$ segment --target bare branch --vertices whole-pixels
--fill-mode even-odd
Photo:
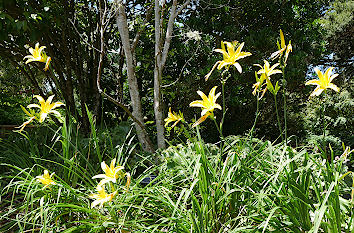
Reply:
[[[183,5],[179,7],[176,13],[176,16],[178,16],[182,11],[184,9],[190,4],[191,0],[186,0],[188,1],[185,1]]]
[[[174,21],[177,15],[176,14],[177,4],[177,0],[174,0],[170,11],[170,15],[166,32],[165,40],[163,49],[161,62],[160,67],[161,72],[166,62],[166,61],[170,44],[172,37]]]
[[[132,43],[131,49],[132,51],[132,53],[134,53],[139,40],[141,35],[145,28],[145,24],[151,19],[153,6],[152,4],[147,11],[147,14],[145,19],[143,23],[143,27],[140,28],[137,33]]]

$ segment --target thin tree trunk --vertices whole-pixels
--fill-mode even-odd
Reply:
[[[133,57],[130,43],[129,38],[129,34],[126,17],[125,8],[122,2],[117,0],[116,3],[118,8],[118,12],[117,19],[118,28],[122,42],[123,48],[125,53],[127,68],[127,72],[131,102],[133,110],[132,114],[141,124],[141,125],[136,122],[135,123],[138,138],[142,146],[145,151],[153,152],[154,150],[153,146],[149,137],[146,131],[140,126],[144,124],[141,102],[139,92],[138,84],[135,73],[135,67],[133,61]]]
[[[158,148],[165,148],[164,126],[163,123],[163,114],[161,94],[161,82],[162,78],[161,59],[162,59],[161,52],[161,21],[159,0],[155,0],[155,55],[154,78],[154,109],[156,125],[157,133],[157,140]]]
[[[171,6],[166,32],[164,40],[162,40],[163,34],[161,29],[163,26],[163,16],[162,12],[164,8],[165,1],[162,2],[162,10],[160,10],[159,0],[155,0],[155,56],[154,79],[154,109],[156,125],[157,133],[157,142],[159,148],[165,148],[166,145],[165,142],[163,115],[163,108],[162,103],[163,103],[161,91],[162,74],[165,66],[171,42],[173,32],[173,28],[174,22],[177,16],[190,2],[190,0],[185,1],[178,9],[177,6],[177,0],[173,0],[172,7]]]

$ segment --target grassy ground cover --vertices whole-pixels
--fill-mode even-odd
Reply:
[[[50,136],[51,146],[40,147],[31,141],[36,140],[36,134],[29,135],[27,139],[22,138],[23,143],[34,147],[23,146],[18,142],[1,142],[8,155],[18,154],[18,157],[9,156],[5,158],[2,169],[6,168],[2,177],[1,210],[1,232],[353,232],[352,217],[353,206],[352,197],[352,173],[347,171],[346,161],[351,151],[347,147],[342,154],[336,154],[330,149],[324,152],[320,146],[296,148],[251,138],[231,136],[216,144],[205,144],[196,130],[194,139],[186,143],[173,146],[154,155],[145,155],[137,153],[128,133],[126,143],[116,146],[110,146],[109,134],[105,133],[107,141],[103,142],[100,135],[92,135],[86,144],[76,136],[72,126],[64,126],[57,130],[43,133]],[[128,189],[125,175],[120,175],[115,183],[111,182],[106,187],[107,193],[117,192],[113,198],[103,203],[102,209],[98,207],[90,208],[94,199],[89,196],[96,192],[97,180],[91,177],[101,173],[99,157],[108,164],[114,159],[133,177]],[[38,179],[45,169],[49,170],[55,185],[44,186]],[[129,158],[138,158],[134,162],[128,162]],[[45,154],[57,155],[55,159]]]

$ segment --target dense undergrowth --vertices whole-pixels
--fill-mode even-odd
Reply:
[[[353,232],[352,174],[347,170],[346,162],[351,151],[347,147],[342,154],[336,154],[330,149],[324,152],[320,146],[295,148],[247,137],[229,136],[217,144],[205,144],[197,130],[195,138],[185,143],[170,147],[153,155],[141,154],[136,149],[132,135],[127,131],[124,143],[113,142],[108,131],[99,131],[88,139],[80,138],[73,126],[65,124],[57,130],[51,130],[38,134],[28,133],[11,140],[5,140],[1,142],[3,154],[1,167],[3,171],[1,179],[1,232]],[[95,192],[97,181],[91,178],[100,172],[100,161],[110,162],[114,158],[132,174],[132,180],[128,191],[121,188],[126,183],[122,178],[115,183],[118,194],[102,208],[91,208],[89,195]],[[53,180],[58,184],[45,188],[35,179],[45,169],[55,173]],[[47,144],[42,146],[34,141],[47,134]],[[97,132],[92,121],[92,132]]]

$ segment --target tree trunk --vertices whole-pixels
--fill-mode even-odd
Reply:
[[[177,16],[190,2],[190,0],[185,1],[177,10],[177,0],[173,0],[169,16],[166,32],[164,37],[161,29],[163,26],[163,16],[162,12],[164,9],[165,1],[162,1],[162,10],[160,10],[159,0],[155,0],[155,56],[154,79],[154,110],[156,123],[157,133],[157,140],[159,148],[165,148],[164,124],[163,119],[163,112],[162,103],[163,103],[161,91],[162,74],[165,66],[172,37],[173,32],[173,28],[174,22]]]
[[[156,125],[157,135],[157,140],[158,148],[165,148],[165,140],[164,133],[163,116],[162,102],[161,89],[161,84],[162,76],[161,61],[162,57],[161,50],[161,32],[160,9],[159,0],[155,0],[155,55],[154,78],[154,109]]]
[[[133,58],[131,48],[129,37],[129,33],[127,23],[125,8],[121,1],[117,0],[116,2],[118,9],[117,22],[120,35],[126,59],[127,68],[127,72],[131,102],[133,110],[132,115],[143,125],[144,123],[142,109],[139,91],[138,84],[135,73],[135,67],[133,62]],[[138,138],[140,143],[145,151],[153,152],[154,150],[153,146],[149,137],[146,131],[135,121],[135,126],[137,133]]]

